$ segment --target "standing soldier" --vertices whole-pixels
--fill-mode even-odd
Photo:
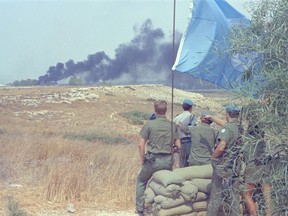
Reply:
[[[219,212],[222,203],[223,197],[222,197],[224,189],[229,189],[229,197],[227,198],[230,202],[229,207],[229,211],[228,215],[231,216],[235,215],[236,216],[240,215],[240,205],[239,182],[239,169],[240,163],[238,160],[240,155],[241,143],[240,139],[241,139],[242,128],[239,119],[240,110],[235,104],[230,104],[225,106],[226,114],[226,122],[213,116],[205,116],[217,124],[223,127],[222,128],[218,135],[217,140],[216,148],[211,158],[213,169],[212,183],[212,187],[207,211],[207,216],[217,216]]]
[[[193,103],[192,100],[188,99],[185,99],[182,103],[183,112],[175,117],[173,121],[175,122],[177,126],[187,127],[188,126],[195,126],[196,124],[196,118],[194,114],[192,114]],[[190,152],[191,146],[191,136],[184,133],[185,132],[180,131],[181,145],[179,166],[182,167],[184,167],[188,166],[188,160]]]
[[[214,147],[218,132],[213,128],[211,127],[212,121],[206,118],[205,119],[205,115],[211,115],[211,113],[207,111],[203,111],[201,114],[200,120],[200,124],[194,127],[187,127],[183,128],[181,125],[181,131],[182,131],[186,134],[190,134],[191,138],[191,143],[192,143],[188,160],[188,165],[190,166],[201,165],[211,164],[211,157],[214,150]]]
[[[271,205],[271,201],[270,192],[271,186],[269,182],[269,178],[271,173],[271,167],[268,161],[265,160],[266,156],[266,144],[264,138],[265,133],[258,125],[256,120],[253,121],[252,117],[248,117],[249,123],[247,133],[246,137],[245,135],[247,145],[244,146],[244,150],[246,162],[245,175],[245,185],[246,189],[244,192],[244,197],[246,206],[248,211],[251,216],[258,216],[258,211],[257,206],[253,197],[253,193],[255,192],[257,185],[261,186],[262,191],[265,202],[266,211],[266,215],[272,215]]]
[[[174,140],[176,146],[181,150],[180,138],[177,130],[177,126],[173,123],[167,119],[165,115],[167,110],[167,102],[163,100],[159,100],[154,102],[154,107],[156,118],[147,122],[143,127],[140,132],[140,141],[138,146],[140,155],[140,162],[142,166],[137,178],[136,185],[136,211],[139,216],[143,216],[145,207],[144,198],[144,194],[148,180],[152,177],[153,173],[159,170],[172,170],[173,165],[174,161],[173,154],[174,149],[173,148]],[[145,155],[145,147],[147,147],[147,152]]]

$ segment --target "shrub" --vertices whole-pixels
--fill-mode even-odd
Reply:
[[[143,125],[146,120],[148,120],[149,116],[149,113],[147,113],[139,111],[129,111],[131,112],[121,113],[120,114],[120,115],[128,119],[128,122],[135,125]]]
[[[130,142],[131,141],[123,137],[117,136],[119,137],[114,137],[106,134],[100,133],[90,132],[92,133],[81,133],[83,134],[68,133],[64,135],[64,138],[69,139],[85,140],[86,141],[93,142],[98,141],[102,143],[109,144],[129,144]]]
[[[23,210],[19,209],[18,203],[15,201],[13,197],[9,196],[8,199],[8,206],[7,204],[8,210],[7,215],[10,216],[28,216],[28,214]]]
[[[240,85],[235,89],[241,95],[248,96],[249,101],[246,106],[250,119],[252,117],[257,125],[261,125],[266,134],[266,143],[270,144],[270,148],[274,151],[279,146],[283,144],[287,147],[288,121],[288,60],[288,51],[287,47],[288,43],[288,0],[263,0],[258,2],[251,9],[252,13],[251,26],[247,28],[235,28],[231,35],[232,52],[245,54],[254,53],[258,56],[244,74],[242,78],[245,82],[245,85]],[[276,163],[273,167],[271,178],[272,190],[273,197],[275,204],[273,215],[287,215],[288,211],[287,206],[287,189],[288,185],[287,172],[288,168],[287,157],[287,151],[282,151],[282,159]]]

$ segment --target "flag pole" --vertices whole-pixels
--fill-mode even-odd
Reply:
[[[174,0],[173,13],[173,34],[172,51],[172,66],[173,66],[175,59],[175,22],[176,6],[176,0]],[[172,105],[171,110],[172,120],[173,118],[173,112],[174,96],[174,73],[176,72],[172,69],[172,93],[171,103]]]
[[[174,138],[173,140],[174,134],[173,126],[174,108],[173,109],[174,101],[174,71],[172,68],[171,81],[172,88],[171,97],[171,142],[173,146],[174,144]],[[175,23],[176,5],[176,0],[174,0],[173,11],[173,34],[172,51],[172,64],[171,69],[173,65],[175,60]]]

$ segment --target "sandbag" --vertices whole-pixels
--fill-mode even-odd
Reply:
[[[181,189],[180,185],[176,184],[171,184],[166,187],[161,184],[157,182],[152,179],[149,184],[148,186],[152,189],[156,196],[157,195],[161,195],[172,198],[176,198],[180,196],[181,190]]]
[[[197,216],[206,216],[207,215],[207,211],[199,211],[201,212],[197,212]]]
[[[172,216],[186,214],[192,212],[193,208],[192,208],[191,204],[184,204],[173,208],[167,209],[162,209],[158,210],[155,204],[153,204],[153,215],[156,216]]]
[[[149,187],[147,188],[146,189],[144,193],[144,199],[146,204],[152,204],[154,202],[155,194],[153,190]]]
[[[192,179],[191,182],[191,183],[197,187],[200,192],[204,192],[205,193],[210,194],[212,185],[211,184],[212,180],[210,179],[204,179],[194,178],[196,179]]]
[[[172,171],[177,175],[180,176],[186,180],[190,180],[194,178],[211,179],[212,177],[213,169],[211,164],[206,164],[208,165],[192,166],[180,168],[177,168]]]
[[[154,199],[154,201],[156,205],[158,210],[162,209],[160,208],[167,209],[179,206],[185,203],[186,202],[184,198],[180,196],[176,198],[169,198],[161,195],[157,195]]]
[[[160,170],[154,173],[153,174],[153,179],[157,182],[165,186],[165,187],[169,185],[170,184],[180,184],[186,180],[180,175],[178,175],[172,171],[168,170]]]
[[[208,203],[207,201],[201,201],[199,202],[194,202],[192,205],[193,211],[197,212],[206,211],[207,211]]]
[[[186,201],[190,201],[195,198],[196,198],[198,191],[198,190],[197,186],[193,185],[191,181],[186,181],[182,183],[181,190],[181,195]]]
[[[189,212],[191,213],[180,215],[183,216],[197,216],[197,212]]]
[[[207,211],[203,211],[199,212],[193,212],[186,214],[180,215],[183,216],[206,216],[207,215]]]
[[[201,192],[198,192],[196,196],[197,197],[193,199],[192,202],[196,202],[203,201],[207,200],[209,196],[205,193]]]
[[[197,216],[197,212],[191,212],[189,213],[180,215],[183,216]]]

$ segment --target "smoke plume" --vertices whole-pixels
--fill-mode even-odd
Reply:
[[[175,41],[175,53],[172,53],[172,38],[170,38],[168,43],[165,39],[163,31],[158,28],[154,29],[151,20],[147,19],[143,24],[140,29],[136,32],[135,36],[130,42],[121,44],[115,50],[115,58],[113,59],[106,55],[104,51],[87,56],[87,60],[75,63],[72,59],[64,63],[57,63],[56,66],[50,66],[45,75],[39,77],[38,81],[40,85],[55,84],[64,79],[74,76],[81,76],[85,84],[89,85],[101,82],[106,82],[120,84],[158,83],[170,85],[172,72],[171,71],[173,61],[173,55],[175,58],[181,35],[176,32]],[[187,84],[187,78],[179,73],[177,76],[179,79],[175,86],[186,88],[182,81]]]

